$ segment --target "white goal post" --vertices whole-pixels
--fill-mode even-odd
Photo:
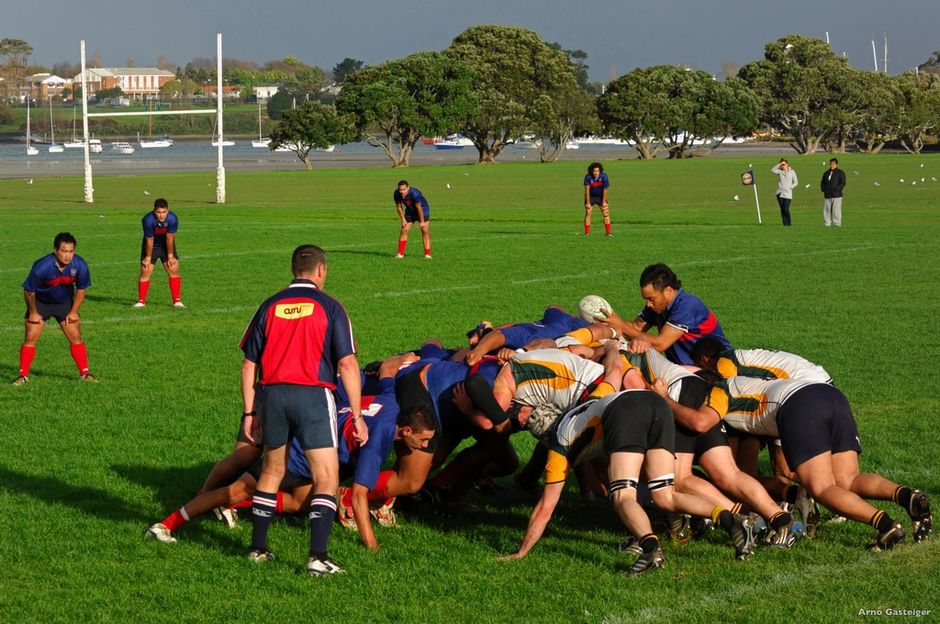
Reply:
[[[223,108],[222,104],[223,94],[222,87],[223,83],[222,72],[222,34],[217,32],[217,106],[215,112],[211,109],[201,109],[166,111],[118,112],[88,113],[87,98],[87,82],[85,40],[80,41],[83,122],[82,122],[84,141],[83,149],[84,155],[84,202],[93,204],[94,198],[93,178],[90,158],[88,117],[120,117],[162,115],[191,115],[216,114],[218,123],[218,152],[216,202],[223,205],[226,199],[224,163],[223,158]]]

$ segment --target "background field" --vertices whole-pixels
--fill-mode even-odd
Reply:
[[[789,349],[825,366],[852,402],[863,439],[862,467],[929,491],[940,508],[940,476],[937,471],[940,266],[940,158],[933,156],[846,156],[845,228],[823,229],[818,185],[826,155],[791,159],[802,183],[795,194],[792,229],[779,226],[770,158],[608,163],[615,236],[606,240],[597,214],[592,236],[580,237],[583,163],[229,174],[228,206],[214,206],[214,173],[96,179],[96,204],[81,204],[81,179],[0,180],[0,381],[14,378],[22,329],[21,285],[32,261],[49,250],[56,231],[70,230],[92,270],[93,284],[81,314],[96,385],[79,384],[63,336],[50,326],[41,341],[30,384],[20,389],[0,384],[0,422],[8,442],[0,458],[0,608],[3,620],[174,621],[273,620],[447,622],[841,621],[856,618],[860,609],[940,609],[940,536],[881,555],[864,552],[874,530],[857,524],[825,525],[817,538],[784,552],[762,549],[748,562],[736,564],[722,536],[683,546],[666,544],[666,570],[632,580],[615,546],[623,531],[606,501],[582,508],[572,486],[545,538],[525,561],[497,562],[520,541],[533,498],[508,489],[468,501],[452,519],[404,517],[399,529],[377,529],[381,553],[366,552],[355,533],[335,529],[330,552],[350,573],[319,581],[303,576],[307,529],[277,524],[270,537],[278,562],[258,567],[244,559],[251,527],[231,531],[208,519],[189,524],[173,546],[143,540],[144,529],[190,498],[213,463],[230,449],[239,417],[237,340],[259,302],[289,281],[289,253],[298,243],[317,242],[330,252],[329,292],[344,302],[354,323],[363,363],[436,337],[455,345],[482,317],[501,322],[537,319],[547,303],[573,307],[586,293],[602,294],[626,317],[641,309],[636,279],[645,264],[664,260],[716,311],[735,346]],[[155,196],[166,196],[179,217],[185,311],[171,309],[164,276],[155,280],[147,309],[133,311],[141,219]],[[426,193],[432,205],[434,260],[421,259],[415,232],[405,260],[393,260],[398,227],[389,196],[402,175]],[[753,162],[760,186],[765,225],[757,226],[751,189],[740,187],[737,176]],[[524,461],[533,439],[516,436]]]

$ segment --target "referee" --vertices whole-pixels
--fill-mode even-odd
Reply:
[[[259,562],[275,559],[267,545],[267,532],[277,508],[277,491],[286,471],[287,445],[293,437],[298,440],[311,468],[313,495],[310,505],[310,555],[306,572],[315,577],[343,572],[327,555],[327,545],[337,506],[335,496],[339,481],[339,466],[337,448],[337,413],[333,395],[337,370],[349,398],[355,437],[362,445],[369,439],[367,427],[361,416],[361,382],[351,325],[343,306],[321,290],[328,274],[325,251],[315,245],[302,245],[294,250],[292,257],[293,280],[289,286],[264,302],[255,314],[240,343],[245,356],[242,372],[242,396],[254,395],[252,387],[256,378],[262,391],[261,431],[264,448],[264,464],[252,502],[253,535],[249,559]],[[246,421],[245,428],[251,428],[254,424]]]

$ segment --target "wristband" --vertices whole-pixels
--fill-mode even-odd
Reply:
[[[361,414],[360,416],[354,416],[350,419],[355,422],[355,421],[363,419],[362,418]]]
[[[242,418],[248,417],[249,416],[253,416],[257,415],[257,412],[255,411],[251,411],[249,412],[243,412]]]

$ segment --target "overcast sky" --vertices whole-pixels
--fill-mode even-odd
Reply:
[[[126,0],[4,0],[0,15],[0,38],[26,39],[34,48],[33,62],[50,66],[61,61],[79,62],[79,41],[85,38],[88,57],[99,51],[104,66],[123,66],[131,58],[140,66],[152,65],[161,54],[171,62],[183,65],[195,57],[215,57],[215,32],[223,33],[223,56],[262,62],[290,55],[329,70],[346,56],[373,64],[423,50],[443,50],[456,35],[471,25],[491,23],[527,27],[539,33],[545,40],[588,52],[591,80],[606,81],[636,68],[660,64],[685,64],[719,75],[725,62],[740,65],[762,57],[765,43],[792,32],[824,38],[827,30],[836,53],[846,53],[851,64],[862,69],[873,69],[871,42],[875,38],[881,68],[884,32],[888,37],[889,73],[898,73],[926,61],[940,46],[940,0],[897,0],[877,3],[871,0],[783,0],[773,3],[760,0],[645,0],[359,0],[154,0],[146,3]]]

